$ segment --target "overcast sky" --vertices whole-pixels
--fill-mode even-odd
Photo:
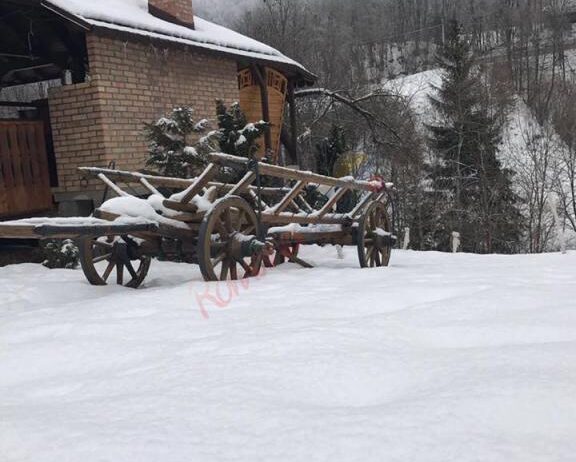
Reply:
[[[195,10],[195,14],[208,19],[218,20],[227,22],[236,18],[251,5],[260,0],[193,0]]]

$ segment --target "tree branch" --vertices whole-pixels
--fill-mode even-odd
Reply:
[[[360,105],[360,103],[374,99],[384,97],[389,98],[393,97],[398,98],[398,95],[393,95],[379,91],[370,93],[358,98],[353,99],[341,94],[341,92],[333,91],[323,88],[314,88],[310,89],[299,90],[295,94],[295,98],[310,97],[327,97],[345,105],[365,119],[373,133],[374,141],[383,144],[377,138],[375,134],[375,127],[383,128],[390,132],[395,139],[402,143],[402,139],[395,129],[371,112]]]

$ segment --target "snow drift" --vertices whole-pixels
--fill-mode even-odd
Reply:
[[[80,271],[47,270],[33,264],[0,268],[0,397],[0,452],[5,462],[121,461],[156,462],[276,461],[501,462],[569,462],[576,450],[576,288],[573,275],[576,253],[532,256],[480,256],[396,251],[391,268],[359,270],[354,249],[347,248],[344,260],[337,259],[333,249],[304,248],[303,256],[319,266],[308,271],[289,264],[270,271],[257,279],[233,285],[203,282],[196,267],[154,262],[148,284],[141,291],[87,285]]]

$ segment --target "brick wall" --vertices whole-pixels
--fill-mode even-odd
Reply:
[[[80,191],[92,189],[99,185],[93,181],[89,184],[83,184],[77,170],[78,166],[101,166],[106,165],[106,153],[104,144],[103,119],[103,112],[100,104],[98,88],[92,83],[84,83],[76,85],[53,88],[49,92],[49,104],[53,138],[57,160],[58,176],[60,187],[53,190],[57,194],[70,191]]]
[[[142,123],[153,121],[180,104],[194,107],[197,119],[215,117],[215,99],[221,99],[228,103],[240,100],[237,79],[237,65],[234,60],[214,56],[177,46],[168,46],[158,43],[154,44],[119,38],[107,34],[91,32],[87,36],[87,45],[90,65],[90,83],[64,87],[52,92],[50,97],[51,115],[54,128],[55,147],[61,186],[56,192],[82,191],[86,187],[80,183],[75,167],[82,165],[107,165],[110,160],[116,161],[117,169],[136,170],[143,168],[147,156],[145,140],[142,135]]]

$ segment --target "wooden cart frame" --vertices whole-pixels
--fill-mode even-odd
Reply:
[[[57,219],[38,222],[23,221],[0,225],[0,237],[21,238],[69,238],[78,240],[82,268],[89,282],[95,285],[104,285],[115,279],[117,284],[135,288],[143,283],[154,257],[199,264],[204,280],[211,281],[246,278],[257,275],[263,266],[270,267],[289,261],[310,267],[299,255],[299,246],[307,244],[357,246],[360,267],[379,267],[388,265],[395,240],[393,229],[394,213],[391,187],[379,179],[364,181],[348,178],[338,179],[223,154],[212,154],[204,171],[195,179],[169,178],[133,172],[95,168],[80,168],[82,176],[98,178],[121,199],[106,202],[87,224],[81,221],[61,223]],[[232,184],[215,181],[223,168],[234,172],[240,179]],[[132,209],[133,200],[140,200],[151,206],[152,214],[142,216]],[[311,204],[307,198],[312,190],[324,190],[324,202]],[[136,199],[143,191],[154,198],[153,209],[150,200]],[[343,202],[350,203],[352,194],[354,206],[342,213]],[[265,182],[276,182],[274,187],[261,186]],[[120,210],[112,205],[124,201]]]

